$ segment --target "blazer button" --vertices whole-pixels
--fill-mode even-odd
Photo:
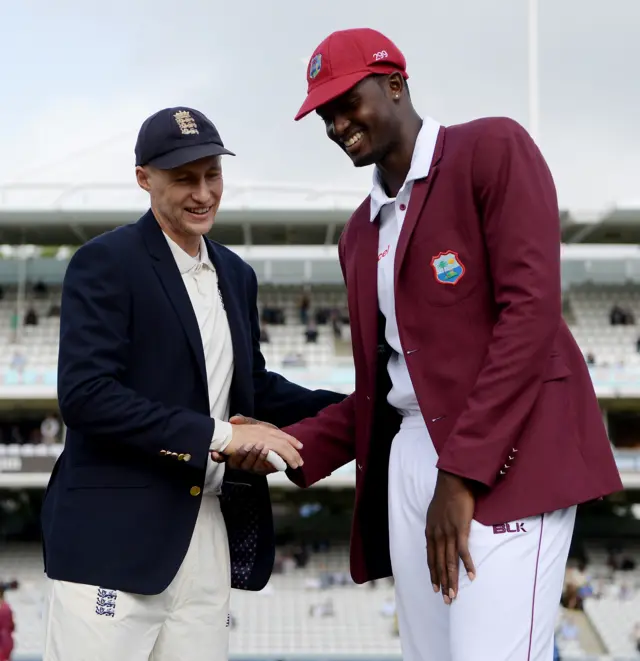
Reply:
[[[197,486],[193,486],[190,490],[190,494],[195,497],[200,495],[201,491],[201,488]]]
[[[191,455],[187,453],[185,454],[181,455],[180,454],[179,459],[186,462],[189,462],[191,458]]]
[[[162,455],[166,455],[167,454],[167,450],[164,450],[164,449],[160,451],[161,456]]]

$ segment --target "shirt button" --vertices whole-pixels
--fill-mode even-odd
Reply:
[[[402,211],[405,211],[406,209],[406,205],[403,203],[399,205],[399,209]]]
[[[201,491],[200,487],[196,486],[192,486],[190,490],[190,494],[195,497],[200,495]]]

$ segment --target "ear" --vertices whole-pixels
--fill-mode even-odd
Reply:
[[[136,166],[135,170],[137,183],[144,191],[150,192],[149,172],[145,168],[140,166]]]
[[[388,77],[387,82],[388,88],[391,95],[394,100],[402,96],[402,94],[405,88],[405,82],[403,76],[398,72],[392,74]]]

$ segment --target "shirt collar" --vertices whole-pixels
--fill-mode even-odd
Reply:
[[[410,168],[402,188],[413,181],[427,177],[431,166],[440,127],[439,123],[430,118],[425,117],[414,147]],[[370,220],[374,222],[382,207],[393,201],[385,192],[377,166],[373,175],[373,185],[370,195]]]
[[[208,253],[207,246],[205,239],[201,236],[199,253],[197,257],[192,257],[172,240],[167,234],[163,232],[180,272],[183,275],[189,272],[200,264],[207,266],[213,270],[215,270]]]

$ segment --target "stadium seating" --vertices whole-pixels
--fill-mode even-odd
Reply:
[[[640,622],[640,547],[630,543],[625,546],[624,553],[625,557],[634,560],[636,568],[630,571],[614,571],[608,566],[609,554],[605,548],[596,544],[589,545],[586,549],[588,564],[587,573],[591,586],[595,588],[595,595],[584,599],[583,608],[598,636],[611,655],[617,658],[633,658],[636,653],[635,643],[632,637],[632,632],[635,625]]]
[[[24,325],[19,342],[15,344],[12,329],[12,318],[16,311],[16,292],[9,290],[0,302],[0,360],[0,371],[11,367],[16,353],[21,353],[25,360],[24,371],[28,372],[31,368],[46,369],[55,369],[57,365],[58,342],[59,336],[59,317],[49,315],[52,304],[59,304],[60,292],[56,291],[49,293],[46,297],[30,299],[24,306],[22,314],[32,307],[38,316],[38,325]]]
[[[267,306],[279,308],[283,311],[286,323],[282,325],[262,324],[268,330],[269,340],[262,345],[267,365],[274,369],[282,367],[287,358],[302,356],[301,365],[306,367],[325,366],[332,364],[335,355],[333,331],[330,325],[319,325],[317,342],[308,344],[305,335],[306,326],[301,323],[297,307],[301,294],[301,287],[268,288],[260,294],[260,310]],[[0,331],[0,347],[6,347],[0,354],[0,370],[10,370],[16,352],[25,358],[24,373],[32,369],[45,370],[56,370],[59,333],[59,317],[49,315],[52,304],[59,303],[60,289],[52,288],[45,298],[30,298],[23,311],[32,306],[38,316],[38,324],[23,326],[19,341],[14,344],[11,329],[11,319],[16,310],[16,290],[8,290],[0,304]],[[318,309],[344,309],[346,302],[344,288],[324,288],[313,298],[311,314]]]
[[[593,353],[597,365],[612,366],[623,364],[627,366],[640,365],[640,354],[635,347],[640,335],[640,329],[635,324],[627,325],[610,325],[610,313],[612,306],[616,304],[632,312],[636,320],[640,319],[640,290],[637,285],[615,286],[603,286],[585,285],[571,288],[568,293],[567,299],[572,320],[571,329],[576,340],[585,353],[589,352]]]
[[[261,348],[267,364],[271,369],[277,369],[281,367],[288,357],[301,356],[305,367],[325,366],[333,363],[334,353],[334,343],[331,329],[326,326],[318,327],[317,343],[306,343],[304,332],[306,326],[299,324],[288,324],[280,326],[269,326],[268,330],[270,342],[262,344]]]
[[[584,604],[584,609],[609,652],[618,657],[633,657],[636,652],[636,647],[632,638],[632,631],[634,626],[640,619],[640,594],[637,594],[626,602],[617,598],[605,597],[598,599],[587,599]]]
[[[394,630],[392,587],[386,583],[373,588],[369,586],[356,586],[349,580],[344,584],[322,589],[323,575],[335,573],[345,576],[348,569],[348,553],[346,549],[315,555],[304,569],[296,569],[287,574],[274,574],[268,586],[261,593],[232,592],[231,613],[235,624],[231,634],[230,651],[235,656],[265,655],[277,650],[282,654],[315,654],[375,655],[380,658],[398,657],[400,649]],[[6,596],[14,611],[16,623],[16,655],[27,657],[41,655],[45,590],[46,586],[40,548],[36,545],[13,544],[0,550],[0,567],[3,577],[18,580],[20,584],[18,591],[8,591]],[[334,613],[312,614],[312,610],[325,607],[330,603]]]
[[[373,588],[346,584],[327,587],[324,579],[333,573],[344,574],[349,566],[344,548],[336,552],[314,555],[306,568],[274,575],[266,589],[257,594],[233,592],[231,607],[234,625],[231,635],[231,653],[236,656],[258,658],[277,650],[284,655],[359,655],[383,657],[400,657],[399,641],[394,632],[393,588],[384,582]],[[635,324],[612,325],[609,318],[612,305],[617,304],[640,320],[640,287],[628,285],[605,286],[579,285],[564,292],[565,317],[584,354],[592,353],[598,366],[640,367],[640,354],[636,348],[640,330]],[[317,343],[307,343],[299,307],[303,287],[261,287],[259,306],[281,309],[285,324],[264,324],[270,339],[261,345],[269,368],[279,370],[290,356],[301,355],[304,367],[330,369],[348,362],[348,325],[343,330],[343,341],[336,340],[331,324],[319,325]],[[600,595],[583,600],[588,626],[615,658],[634,658],[635,650],[630,631],[640,619],[640,572],[610,573],[604,549],[589,549],[589,575],[595,582],[607,582]],[[32,306],[38,315],[38,324],[25,327],[18,344],[13,343],[12,320],[16,307],[16,291],[8,289],[0,302],[0,351],[0,372],[8,385],[16,374],[11,368],[17,352],[25,358],[24,375],[30,370],[56,372],[59,319],[49,314],[52,305],[59,302],[60,290],[52,287],[44,297],[29,297],[25,309]],[[12,545],[0,548],[0,577],[20,580],[20,590],[6,593],[18,620],[16,636],[18,655],[38,655],[41,651],[42,614],[44,581],[40,548],[32,545]],[[310,290],[310,318],[318,309],[345,310],[347,304],[343,287],[315,287]],[[62,446],[0,444],[0,461],[9,461],[16,456],[58,456]],[[578,640],[558,641],[564,658],[587,658]],[[624,598],[615,592],[623,585],[628,589]]]
[[[305,568],[283,569],[282,573],[274,573],[267,587],[259,593],[233,591],[231,601],[232,628],[230,648],[233,656],[244,658],[263,658],[277,650],[282,655],[310,656],[347,655],[383,658],[400,658],[400,648],[395,626],[393,586],[382,580],[375,585],[355,586],[348,576],[348,550],[343,546],[334,550],[313,554]],[[611,581],[611,573],[606,564],[606,550],[596,547],[588,550],[590,579],[594,584],[606,580],[601,596],[584,599],[584,611],[590,622],[580,623],[581,613],[573,612],[572,617],[582,627],[592,628],[613,659],[633,659],[635,654],[631,631],[640,617],[640,572],[617,572]],[[17,624],[16,651],[20,657],[36,657],[42,652],[43,608],[45,587],[40,546],[32,544],[10,544],[0,548],[0,570],[4,580],[18,579],[20,586],[17,591],[7,591],[7,599],[14,609]],[[584,636],[578,640],[557,641],[565,659],[589,659],[580,643]],[[622,583],[632,587],[625,599],[611,591]],[[639,550],[630,549],[640,562]]]
[[[334,654],[396,656],[400,654],[399,639],[394,635],[393,610],[382,611],[393,605],[393,590],[389,584],[382,584],[373,588],[369,586],[356,586],[348,579],[345,584],[322,588],[322,577],[337,574],[341,579],[348,573],[348,550],[342,549],[332,553],[321,553],[313,556],[308,566],[283,575],[274,575],[266,589],[257,595],[236,591],[232,595],[231,610],[238,627],[231,632],[231,652],[242,656],[263,655],[277,649],[283,654]],[[320,612],[316,615],[311,614],[314,609]]]
[[[0,551],[0,572],[3,580],[17,580],[19,584],[19,590],[8,590],[5,595],[14,612],[14,619],[16,624],[15,643],[15,655],[28,656],[42,654],[43,613],[46,584],[43,572],[42,552],[40,546],[29,544],[5,544]]]
[[[640,288],[635,285],[587,285],[573,286],[565,292],[565,316],[577,341],[584,353],[593,353],[598,366],[640,366],[640,356],[636,344],[640,336],[640,328],[636,325],[611,325],[609,317],[611,308],[615,303],[630,311],[636,319],[640,319]],[[270,339],[261,346],[268,365],[274,369],[282,367],[287,358],[300,356],[304,367],[326,367],[341,362],[331,323],[317,325],[318,334],[317,343],[307,343],[305,336],[306,325],[301,322],[299,305],[303,290],[302,285],[294,286],[265,286],[260,289],[259,308],[276,308],[282,311],[285,324],[263,324]],[[34,308],[39,318],[38,325],[25,326],[19,344],[12,344],[11,318],[16,308],[16,291],[8,290],[0,303],[0,329],[5,328],[6,332],[0,332],[0,346],[4,345],[8,349],[0,352],[0,370],[10,368],[15,352],[21,352],[26,360],[26,368],[55,369],[57,361],[57,347],[59,332],[59,318],[48,314],[52,304],[59,302],[60,290],[53,287],[43,299],[30,297],[27,305]],[[312,320],[317,310],[339,310],[344,314],[346,310],[346,292],[342,286],[324,286],[310,288],[311,307],[309,315]],[[349,330],[347,325],[342,331],[342,339],[348,344]]]

